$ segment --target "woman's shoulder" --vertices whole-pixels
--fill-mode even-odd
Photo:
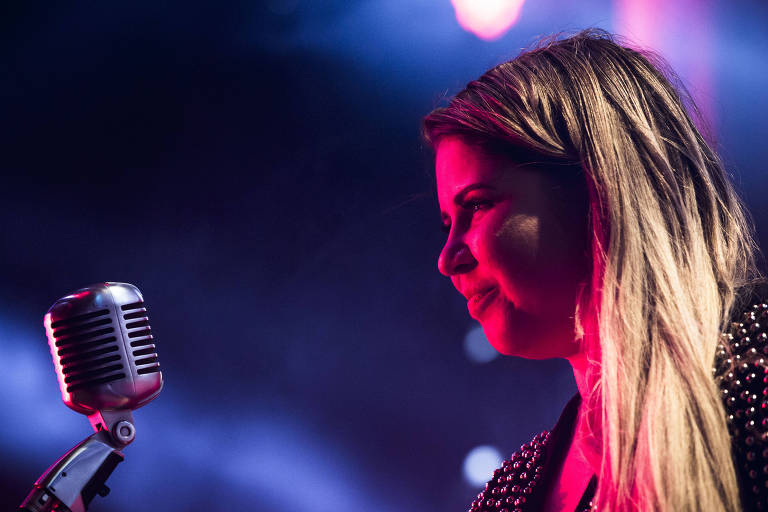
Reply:
[[[734,459],[745,509],[750,511],[759,503],[768,507],[768,428],[768,282],[757,282],[741,290],[731,312],[731,324],[724,334],[716,356],[714,372],[715,380],[720,388],[726,412],[729,431],[732,439]]]
[[[744,391],[764,387],[768,384],[768,281],[761,281],[739,290],[730,314],[730,324],[723,334],[716,355],[715,365],[713,372],[717,383],[724,389],[730,389],[731,382]],[[728,408],[738,405],[738,400],[725,391],[723,396],[727,395],[726,404]],[[766,373],[765,379],[757,373]]]
[[[546,449],[551,437],[551,432],[544,431],[533,438],[530,443],[526,443],[497,469],[482,491],[478,495],[470,507],[470,512],[477,512],[487,510],[500,510],[504,508],[511,510],[519,509],[529,500],[541,478]]]
[[[493,473],[492,477],[471,505],[470,512],[491,511],[540,510],[546,494],[552,484],[552,479],[563,461],[576,423],[581,397],[576,393],[564,408],[554,428],[550,431],[544,431],[534,437],[530,442],[523,445]],[[590,483],[590,492],[594,492],[594,484]],[[579,510],[588,508],[580,505]]]

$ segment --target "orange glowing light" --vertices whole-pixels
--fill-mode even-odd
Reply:
[[[466,30],[485,40],[491,41],[499,38],[516,22],[519,17],[524,0],[451,0],[456,12],[456,17],[460,25]]]

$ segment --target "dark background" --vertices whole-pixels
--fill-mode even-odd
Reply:
[[[167,386],[157,400],[135,413],[138,435],[109,482],[113,494],[95,501],[91,510],[227,511],[236,509],[326,512],[463,510],[479,489],[463,476],[464,459],[475,446],[491,446],[505,457],[540,430],[550,428],[575,389],[567,362],[496,358],[484,363],[473,361],[465,350],[465,334],[478,334],[461,297],[435,269],[442,241],[431,173],[431,155],[418,136],[420,118],[490,66],[511,57],[541,35],[593,26],[621,32],[625,26],[616,13],[631,3],[652,9],[661,28],[647,42],[670,58],[707,113],[717,145],[763,232],[767,220],[765,167],[768,126],[768,9],[763,2],[680,1],[674,9],[655,1],[527,1],[515,26],[496,42],[483,41],[459,27],[451,3],[422,0],[274,0],[270,2],[85,2],[61,4],[6,3],[0,12],[2,209],[0,307],[0,506],[11,511],[49,464],[91,432],[86,419],[62,405],[42,325],[42,315],[55,300],[81,286],[104,280],[131,282],[144,291]],[[706,54],[694,43],[706,38]]]

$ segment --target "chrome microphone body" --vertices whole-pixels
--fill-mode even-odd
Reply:
[[[84,512],[95,495],[106,496],[110,489],[104,484],[112,471],[125,458],[120,450],[133,441],[136,432],[132,412],[155,398],[163,388],[163,379],[142,293],[135,286],[125,283],[105,282],[80,289],[56,301],[44,316],[44,323],[63,401],[68,407],[87,416],[95,432],[60,458],[36,481],[32,490],[19,509],[26,512],[45,512],[56,510]]]
[[[142,294],[135,286],[124,283],[105,282],[81,289],[56,301],[43,318],[63,401],[75,411],[91,416],[101,411],[134,410],[146,404],[158,395],[163,385],[162,375]]]

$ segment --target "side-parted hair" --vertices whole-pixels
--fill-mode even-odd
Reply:
[[[590,29],[568,38],[550,38],[512,60],[492,68],[449,101],[449,106],[436,109],[423,120],[424,137],[435,149],[444,136],[456,136],[512,154],[534,155],[545,161],[574,163],[583,169],[590,198],[589,227],[592,251],[592,276],[576,307],[576,337],[590,356],[590,394],[582,399],[602,454],[595,504],[600,511],[730,511],[742,510],[723,404],[712,375],[714,358],[738,291],[759,277],[752,224],[720,160],[692,121],[686,107],[696,114],[695,105],[668,67],[658,57],[626,47],[605,31]]]

